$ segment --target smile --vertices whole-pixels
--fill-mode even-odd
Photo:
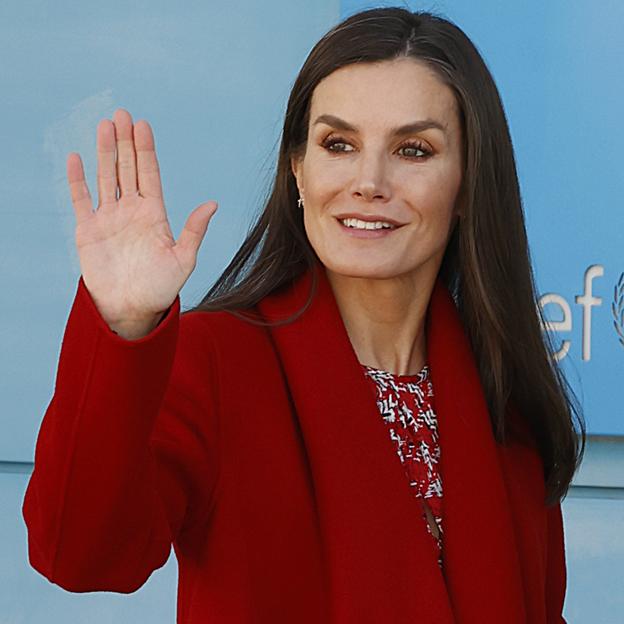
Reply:
[[[393,229],[396,227],[390,223],[382,221],[377,221],[373,222],[365,221],[354,218],[346,218],[339,221],[345,226],[351,228],[373,230],[385,228],[386,229]]]
[[[393,232],[401,227],[382,221],[368,222],[352,218],[341,219],[337,219],[339,226],[344,233],[357,238],[379,238],[388,236]]]

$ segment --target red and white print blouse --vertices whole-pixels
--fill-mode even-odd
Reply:
[[[432,406],[433,400],[433,390],[427,365],[416,375],[399,375],[362,364],[363,371],[376,393],[378,407],[383,420],[386,424],[392,441],[414,494],[423,507],[423,518],[438,552],[438,564],[442,568],[442,486],[439,468],[440,456],[439,435],[436,416]]]

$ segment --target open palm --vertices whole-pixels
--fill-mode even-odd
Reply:
[[[99,203],[95,212],[78,153],[70,153],[67,160],[67,173],[76,219],[76,242],[83,280],[101,314],[110,325],[153,318],[170,306],[195,267],[197,253],[217,204],[214,200],[201,204],[190,214],[177,242],[173,238],[165,209],[160,174],[151,127],[144,119],[133,125],[130,113],[118,108],[111,121],[105,118],[97,127],[97,176]]]

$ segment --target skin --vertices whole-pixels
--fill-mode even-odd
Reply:
[[[378,63],[354,64],[336,70],[317,85],[312,96],[308,139],[303,156],[291,159],[291,166],[304,206],[304,224],[309,241],[324,265],[344,323],[355,352],[361,363],[399,374],[417,374],[426,363],[425,317],[430,298],[448,241],[459,213],[456,204],[462,178],[462,134],[455,95],[426,65],[413,59],[402,58]],[[351,212],[384,215],[405,225],[382,238],[357,238],[345,232],[335,215]],[[393,134],[393,128],[424,119],[433,119],[441,123],[444,129],[429,128],[398,137]],[[349,131],[337,129],[335,123],[314,123],[323,114],[335,115],[357,129]],[[327,139],[340,139],[332,146],[327,145]]]

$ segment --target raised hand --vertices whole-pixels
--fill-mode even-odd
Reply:
[[[194,269],[198,250],[212,216],[217,208],[217,201],[212,201],[199,205],[189,216],[177,241],[173,238],[164,205],[161,182],[153,135],[147,120],[141,120],[134,124],[128,111],[117,109],[112,120],[103,119],[97,126],[97,178],[99,202],[95,212],[79,154],[70,152],[67,159],[67,174],[76,220],[76,242],[83,280],[101,315],[111,327],[128,339],[147,334],[171,304]]]

